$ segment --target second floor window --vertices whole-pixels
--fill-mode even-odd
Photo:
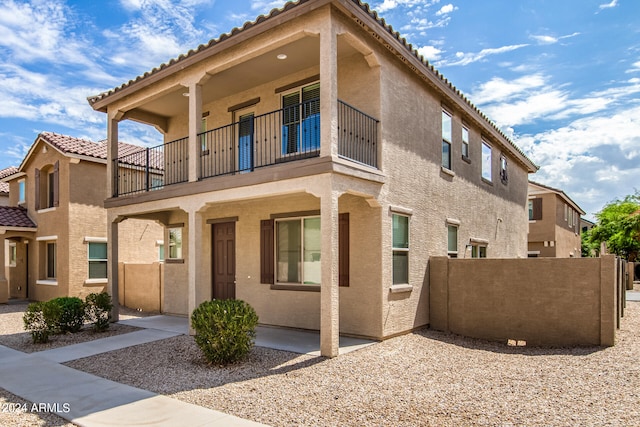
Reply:
[[[320,83],[316,83],[283,95],[282,100],[282,154],[287,155],[307,152],[319,150],[320,146]]]
[[[46,166],[41,169],[35,169],[35,198],[36,210],[51,208],[59,206],[59,162],[54,163],[56,164]]]
[[[488,181],[492,182],[492,151],[491,147],[487,143],[483,141],[482,144],[482,178]]]
[[[19,190],[18,191],[19,198],[18,203],[20,204],[25,203],[26,199],[26,180],[22,179],[18,181]]]
[[[451,169],[451,150],[452,128],[452,119],[450,114],[443,110],[442,113],[442,167],[447,169]]]
[[[465,127],[463,125],[462,130],[462,157],[466,159],[470,158],[469,157],[469,130]]]

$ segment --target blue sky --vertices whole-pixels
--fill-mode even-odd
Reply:
[[[640,2],[635,0],[375,0],[368,3],[515,141],[542,169],[530,179],[563,190],[592,217],[608,202],[640,189]],[[260,15],[283,5],[284,1],[252,0],[125,0],[102,2],[75,0],[0,0],[0,169],[19,164],[40,131],[51,131],[96,141],[106,138],[106,118],[89,107],[86,98],[121,84]],[[140,144],[156,144],[161,136],[148,128],[130,123],[120,126],[120,140]]]

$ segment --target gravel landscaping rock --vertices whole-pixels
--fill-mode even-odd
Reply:
[[[640,425],[640,371],[637,358],[640,353],[640,303],[629,302],[615,347],[545,348],[515,347],[426,330],[398,337],[334,359],[326,359],[255,347],[248,360],[241,364],[225,367],[207,366],[192,337],[182,336],[70,362],[68,366],[195,404],[274,426],[306,425],[313,426],[351,425],[356,426],[394,425],[481,426],[625,426]]]

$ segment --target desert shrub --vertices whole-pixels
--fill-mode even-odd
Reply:
[[[80,331],[84,324],[84,319],[85,315],[84,308],[84,303],[79,297],[59,297],[49,301],[45,304],[52,304],[58,306],[58,316],[55,323],[55,333],[65,333],[69,332],[74,333]]]
[[[93,331],[100,332],[107,330],[109,328],[109,324],[111,317],[111,310],[113,307],[111,296],[105,292],[100,293],[93,293],[88,295],[85,300],[85,316],[86,320],[92,323]]]
[[[211,363],[224,365],[236,362],[247,356],[253,345],[255,337],[255,331],[258,321],[258,317],[254,309],[247,303],[241,300],[214,300],[202,302],[193,312],[191,318],[192,325],[195,331],[195,341],[204,354],[205,358]]]
[[[54,333],[57,327],[57,320],[60,314],[58,305],[47,302],[36,302],[29,304],[23,316],[23,320],[25,328],[31,335],[34,343],[47,343],[50,335]]]

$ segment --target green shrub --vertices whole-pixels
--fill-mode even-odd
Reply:
[[[246,357],[252,348],[255,337],[255,329],[258,322],[258,317],[254,309],[246,302],[239,300],[214,300],[202,302],[193,312],[191,318],[192,325],[195,331],[195,341],[202,351],[207,360],[211,363],[223,365],[236,362]]]
[[[55,332],[57,325],[57,320],[60,316],[58,304],[52,304],[49,302],[35,302],[28,305],[23,318],[25,329],[30,332],[34,343],[47,343],[50,335]]]
[[[74,333],[79,331],[83,328],[85,315],[84,308],[84,303],[79,297],[58,297],[47,302],[46,304],[52,304],[58,306],[58,317],[55,323],[55,333],[65,333],[69,332]]]
[[[109,327],[109,323],[111,319],[111,310],[113,307],[111,296],[105,292],[100,293],[93,293],[87,296],[85,302],[85,318],[93,324],[93,331],[100,332],[107,330]]]

